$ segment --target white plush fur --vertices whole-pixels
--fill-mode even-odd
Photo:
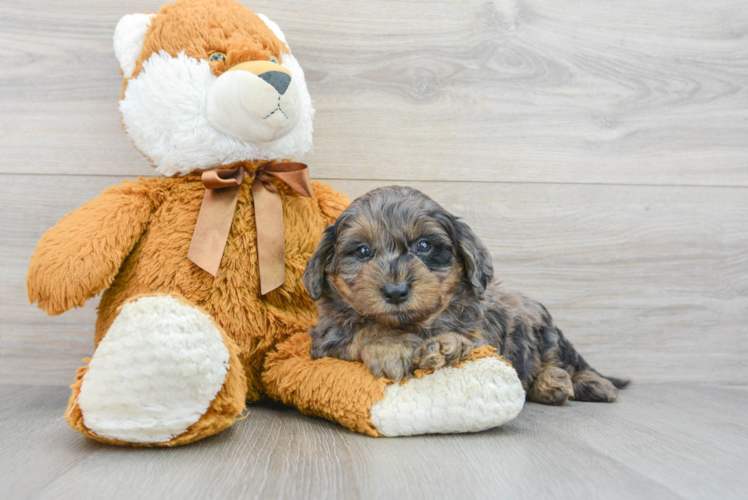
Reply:
[[[124,126],[137,148],[153,162],[158,173],[168,176],[186,174],[198,169],[206,169],[241,161],[280,159],[299,160],[312,149],[313,116],[314,112],[302,69],[292,54],[282,54],[282,65],[291,72],[294,98],[289,93],[288,104],[298,116],[295,126],[285,128],[268,140],[266,135],[252,140],[242,139],[217,130],[207,118],[208,97],[213,85],[223,77],[227,83],[236,76],[229,76],[242,71],[226,72],[218,78],[214,76],[207,61],[189,57],[182,53],[173,58],[163,50],[144,61],[142,72],[128,82],[124,98],[120,103]],[[256,120],[256,114],[241,114],[237,109],[233,120]],[[239,129],[247,130],[253,127],[249,125]],[[236,106],[241,107],[242,103],[237,99]],[[286,114],[293,112],[289,107]]]
[[[78,400],[85,426],[100,436],[132,443],[152,443],[165,442],[181,434],[204,414],[223,385],[229,366],[229,352],[217,327],[206,314],[169,296],[143,297],[125,305],[98,346],[84,376]]]
[[[115,55],[126,78],[130,78],[135,68],[137,60],[141,53],[146,33],[155,14],[137,14],[123,16],[118,23],[115,29],[114,38],[114,49]]]
[[[300,105],[297,85],[294,79],[282,95],[268,83],[249,71],[236,70],[223,73],[209,89],[206,112],[207,121],[217,130],[231,136],[246,140],[267,142],[284,137],[294,129],[300,116]]]
[[[404,384],[391,384],[385,390],[384,398],[374,404],[371,409],[371,420],[379,432],[388,437],[424,434],[477,432],[501,425],[516,417],[522,408],[525,400],[525,394],[515,370],[496,358],[488,357],[466,363],[459,368],[450,367],[438,370],[420,379],[412,379]]]

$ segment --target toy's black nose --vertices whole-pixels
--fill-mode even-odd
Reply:
[[[406,283],[390,283],[382,286],[382,294],[386,302],[393,304],[399,304],[408,299],[410,291],[410,286]]]
[[[268,71],[257,76],[265,81],[275,88],[278,93],[282,95],[284,94],[290,84],[291,80],[291,76],[283,72],[279,71]]]

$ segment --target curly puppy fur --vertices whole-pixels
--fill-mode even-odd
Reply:
[[[520,294],[506,290],[494,279],[490,253],[470,228],[427,196],[412,188],[393,186],[374,190],[354,201],[324,233],[323,237],[304,274],[303,281],[319,311],[319,321],[310,331],[313,359],[327,356],[354,361],[363,361],[375,375],[398,380],[421,368],[435,369],[456,364],[467,358],[476,346],[487,344],[495,347],[515,368],[531,401],[556,405],[565,403],[569,399],[611,402],[618,398],[618,389],[627,385],[628,381],[602,376],[589,366],[554,324],[550,315],[543,305]]]

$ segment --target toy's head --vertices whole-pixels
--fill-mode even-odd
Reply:
[[[159,173],[169,176],[245,161],[280,159],[298,159],[311,150],[314,112],[302,69],[288,48],[285,37],[276,24],[233,0],[185,0],[164,6],[157,14],[128,14],[118,22],[114,37],[114,50],[126,81],[120,107],[125,128],[137,148],[151,160]]]

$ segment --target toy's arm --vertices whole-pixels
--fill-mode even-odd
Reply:
[[[277,346],[277,350],[267,355],[263,377],[263,383],[269,396],[286,404],[296,407],[301,413],[326,418],[358,432],[375,436],[382,435],[371,421],[370,409],[373,404],[384,397],[387,379],[374,377],[362,362],[353,362],[327,357],[316,360],[311,359],[311,352],[312,339],[305,333],[298,333]]]
[[[79,307],[111,284],[125,259],[132,250],[145,230],[155,206],[155,196],[146,185],[129,182],[107,189],[97,198],[88,202],[63,218],[43,235],[31,260],[27,278],[27,294],[31,303],[37,302],[39,307],[51,315],[60,314],[74,307]]]
[[[388,379],[375,377],[362,362],[345,361],[329,357],[312,360],[310,352],[312,340],[307,333],[298,333],[277,345],[277,350],[268,354],[262,378],[265,390],[270,397],[296,408],[302,413],[332,420],[354,431],[375,436],[397,436],[434,433],[474,432],[498,426],[514,418],[523,406],[525,395],[515,370],[495,354],[495,349],[485,346],[475,349],[469,358],[458,366],[435,370],[417,370],[413,378],[401,383],[393,383]]]

